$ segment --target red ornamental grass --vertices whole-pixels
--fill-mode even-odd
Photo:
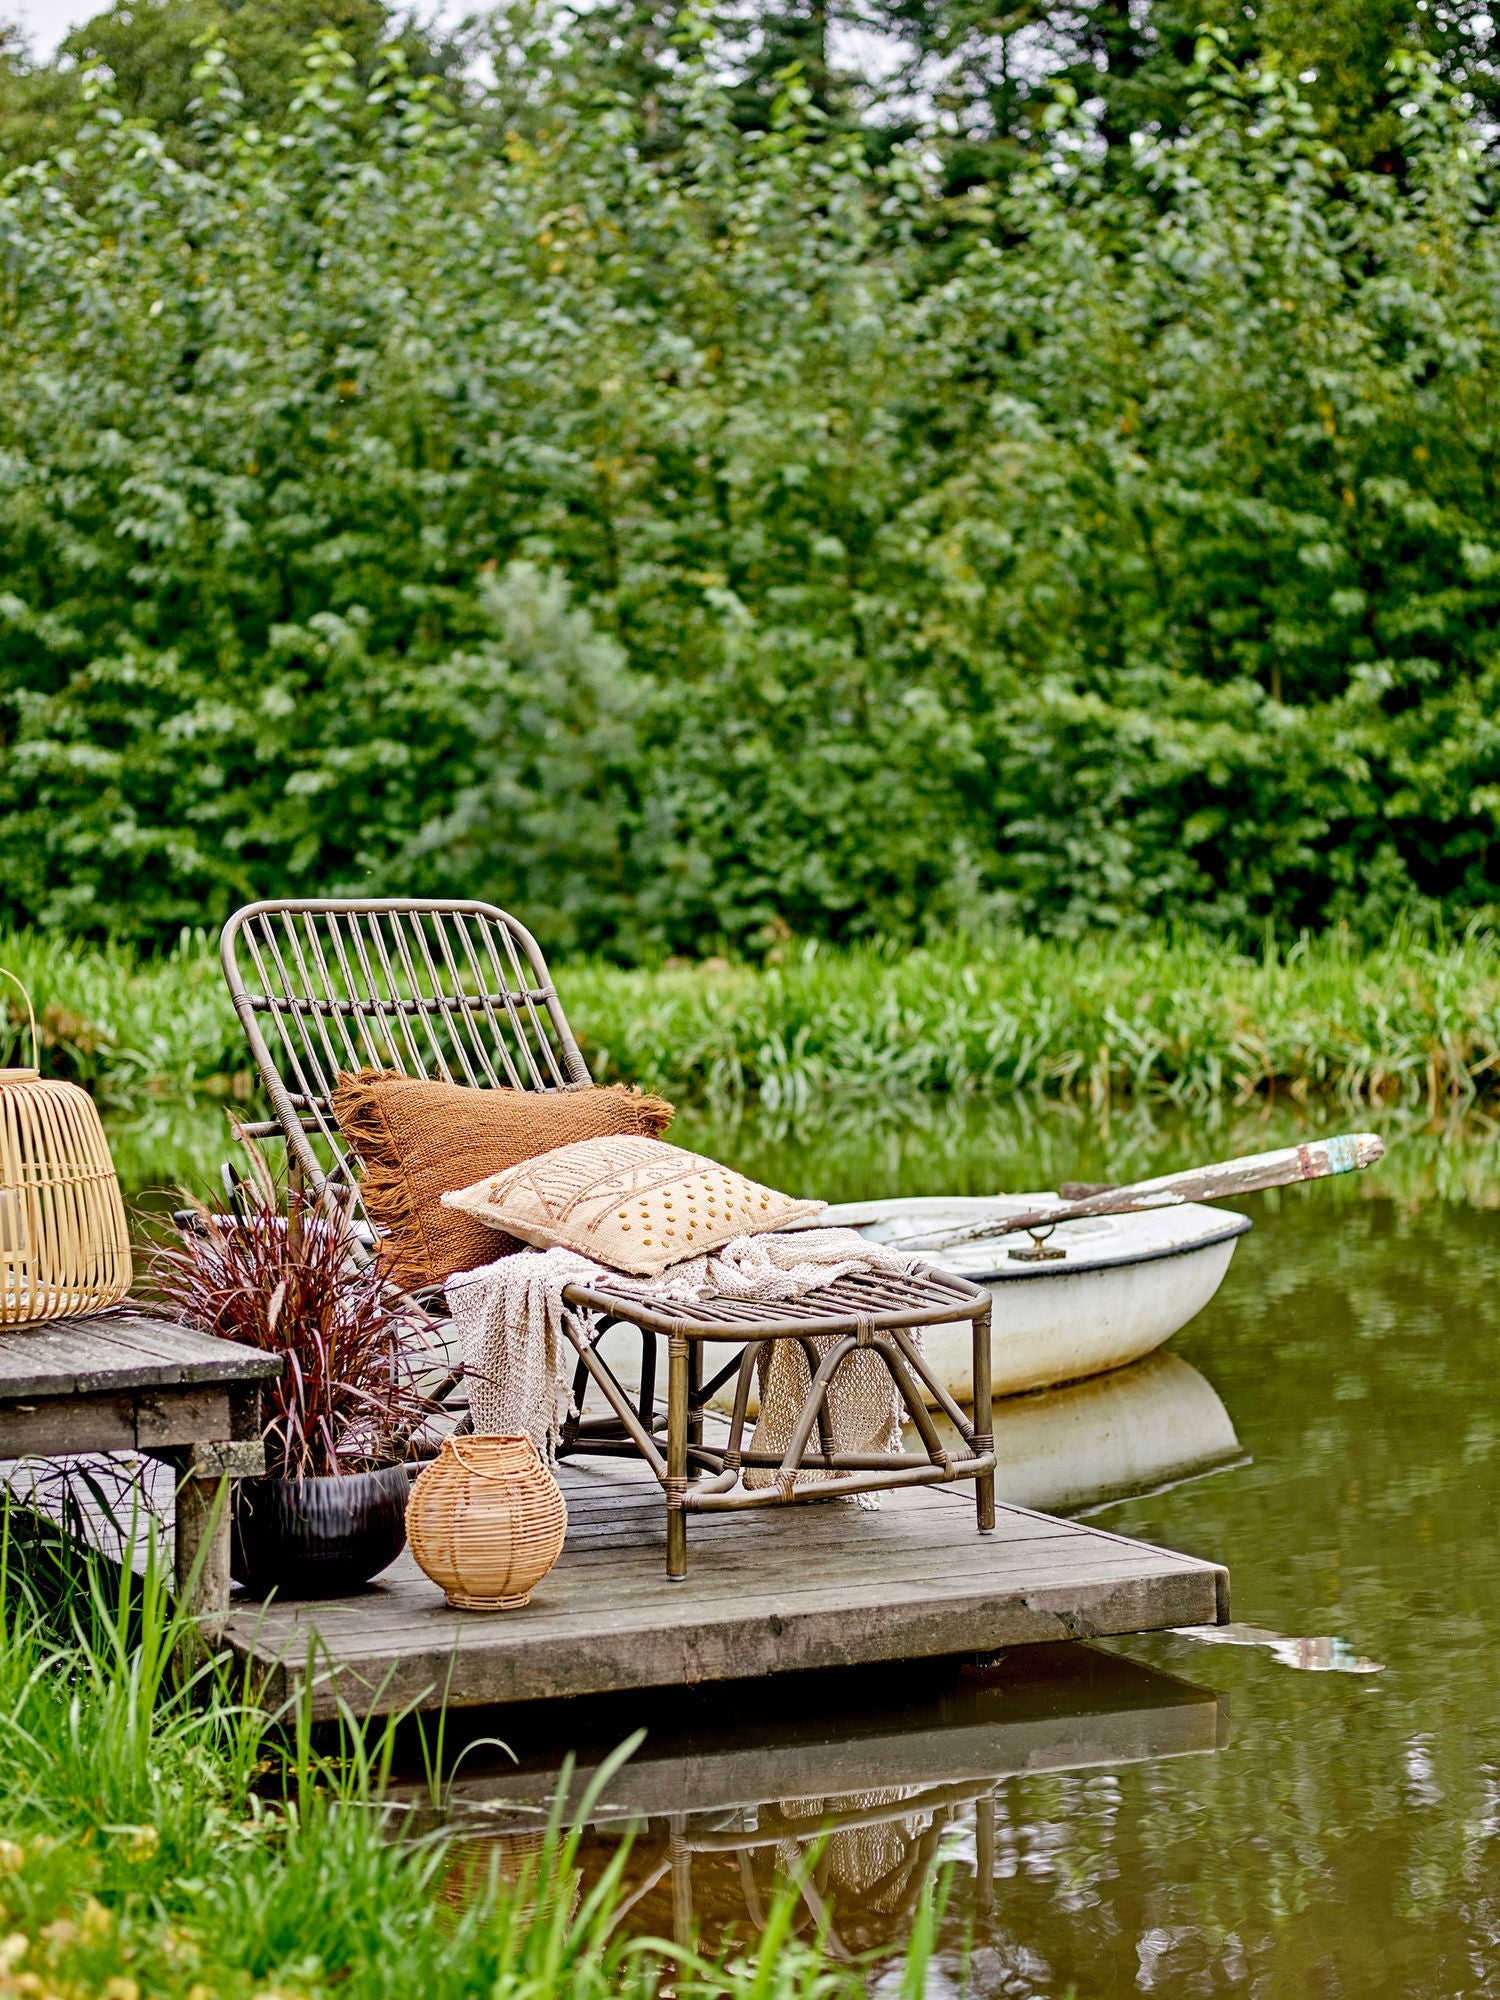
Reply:
[[[413,1437],[433,1411],[417,1386],[415,1352],[420,1340],[412,1314],[371,1267],[359,1269],[350,1254],[354,1244],[343,1216],[293,1194],[286,1216],[263,1165],[254,1182],[239,1188],[234,1209],[221,1203],[195,1203],[199,1229],[157,1259],[156,1277],[162,1293],[185,1322],[209,1334],[283,1356],[283,1370],[261,1390],[268,1472],[288,1479],[372,1469],[410,1456]]]

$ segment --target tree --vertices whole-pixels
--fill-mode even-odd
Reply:
[[[857,17],[904,44],[909,54],[885,92],[896,100],[925,92],[952,129],[946,148],[950,192],[981,183],[997,185],[1040,144],[1039,119],[1059,81],[1099,108],[1095,128],[1121,170],[1127,170],[1132,134],[1175,134],[1189,124],[1194,46],[1200,24],[1221,30],[1231,58],[1242,68],[1274,69],[1303,80],[1325,133],[1354,165],[1393,169],[1400,161],[1402,80],[1391,65],[1401,54],[1430,53],[1444,78],[1472,98],[1481,117],[1500,124],[1500,73],[1488,57],[1495,31],[1486,0],[1332,0],[1313,8],[1301,0],[1147,0],[892,0],[860,0]]]
[[[0,157],[10,164],[36,159],[73,139],[87,114],[79,83],[91,66],[104,65],[112,79],[114,103],[125,117],[146,120],[164,135],[178,157],[199,158],[192,108],[199,93],[192,74],[206,44],[217,44],[239,82],[246,115],[274,130],[284,123],[309,44],[324,30],[337,32],[360,80],[368,80],[380,50],[392,39],[391,15],[382,0],[114,0],[112,4],[67,36],[52,59],[35,64],[16,38],[0,52]],[[455,39],[434,42],[408,22],[394,36],[412,74],[441,74],[461,97],[463,50]]]

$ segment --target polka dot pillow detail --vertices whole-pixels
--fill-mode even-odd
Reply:
[[[624,1135],[578,1141],[552,1150],[462,1189],[442,1194],[442,1203],[536,1247],[566,1246],[606,1266],[638,1276],[656,1276],[671,1265],[720,1247],[735,1237],[770,1232],[791,1221],[820,1213],[825,1202],[797,1200],[750,1180],[711,1159],[645,1136]]]

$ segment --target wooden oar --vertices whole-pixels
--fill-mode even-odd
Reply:
[[[960,1227],[893,1240],[885,1247],[905,1251],[939,1250],[1004,1234],[1048,1230],[1063,1222],[1094,1216],[1137,1212],[1217,1200],[1250,1192],[1362,1170],[1378,1162],[1385,1153],[1384,1141],[1374,1134],[1357,1133],[1230,1160],[1140,1182],[1098,1189],[1081,1199],[1063,1201],[1015,1215],[991,1218]]]

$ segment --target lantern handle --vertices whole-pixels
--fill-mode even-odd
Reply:
[[[18,977],[4,968],[0,966],[0,977],[9,980],[21,993],[26,1005],[32,1044],[32,1068],[39,1070],[39,1037],[33,1005],[29,991]]]

